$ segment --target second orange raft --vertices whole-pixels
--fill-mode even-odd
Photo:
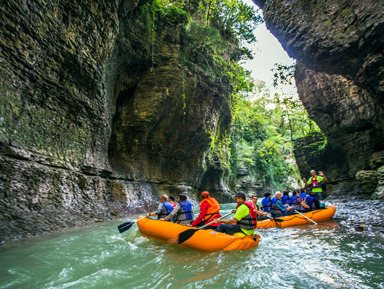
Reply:
[[[257,228],[271,228],[273,227],[284,228],[289,226],[305,224],[312,224],[312,222],[307,219],[308,218],[316,222],[324,221],[332,218],[335,214],[336,206],[332,205],[324,209],[316,210],[305,213],[306,218],[301,215],[299,214],[295,214],[274,219],[270,219],[257,222]]]
[[[179,234],[194,227],[192,227],[176,224],[171,222],[155,220],[147,218],[139,217],[137,224],[140,232],[142,236],[160,241],[166,243],[198,250],[207,251],[225,251],[247,249],[255,248],[258,245],[260,236],[258,235],[253,236],[238,237],[210,230],[199,230],[195,232],[191,238],[180,244],[178,244]]]

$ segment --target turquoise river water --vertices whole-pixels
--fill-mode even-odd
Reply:
[[[178,247],[147,239],[140,235],[135,225],[122,234],[118,233],[117,226],[126,220],[97,224],[87,228],[5,243],[0,246],[0,288],[168,288],[350,288],[384,288],[384,245],[382,236],[372,237],[344,226],[336,219],[317,224],[281,229],[276,228],[258,231],[261,236],[259,247],[253,249],[227,252],[202,252]],[[235,204],[223,204],[222,213],[229,212]],[[129,216],[131,221],[138,216]]]

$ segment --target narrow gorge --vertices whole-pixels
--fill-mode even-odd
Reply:
[[[221,202],[231,201],[230,190],[226,182],[228,150],[226,139],[233,124],[233,90],[229,70],[224,70],[211,59],[208,52],[198,53],[199,39],[190,17],[197,9],[199,1],[188,1],[188,12],[173,6],[157,7],[155,2],[143,0],[86,1],[37,1],[9,0],[1,6],[0,69],[0,241],[112,219],[152,208],[160,195],[185,193],[195,202],[201,190],[208,190]],[[295,78],[300,98],[309,114],[324,132],[296,142],[295,153],[300,172],[305,177],[311,167],[329,172],[328,195],[358,194],[371,198],[384,198],[384,138],[383,134],[384,64],[384,30],[383,1],[303,1],[253,0],[263,11],[267,27],[277,37],[291,57],[297,59]],[[229,38],[223,59],[240,59],[237,43]],[[327,147],[319,151],[317,144],[326,136]]]

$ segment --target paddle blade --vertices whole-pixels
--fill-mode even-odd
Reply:
[[[135,222],[126,222],[124,223],[119,225],[118,228],[119,233],[122,233],[131,228],[134,223]]]
[[[180,244],[186,241],[194,235],[197,230],[198,229],[189,229],[179,234],[178,243],[176,244]]]

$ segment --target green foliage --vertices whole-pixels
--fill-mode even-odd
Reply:
[[[241,169],[246,169],[253,175],[265,186],[271,186],[282,190],[287,184],[287,180],[290,176],[299,178],[296,166],[292,160],[291,149],[291,144],[285,133],[280,128],[280,120],[273,108],[267,109],[269,102],[266,98],[261,98],[253,102],[243,99],[239,100],[236,108],[235,117],[235,121],[231,136],[232,141],[230,146],[231,152],[230,165],[231,163],[230,184],[234,186],[237,181],[237,172]]]

